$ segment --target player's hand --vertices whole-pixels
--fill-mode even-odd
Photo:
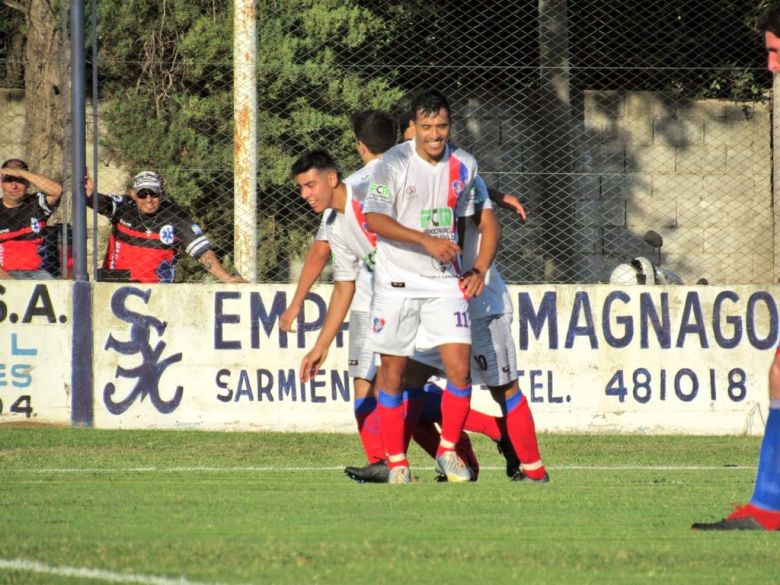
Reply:
[[[479,296],[483,291],[485,287],[485,274],[476,268],[473,268],[461,277],[459,284],[460,288],[466,299],[468,299]]]
[[[527,219],[527,212],[522,204],[516,196],[502,193],[500,198],[497,202],[500,207],[520,216],[521,219],[524,223]]]
[[[423,245],[425,251],[431,256],[440,262],[444,264],[452,262],[460,252],[460,248],[455,243],[443,238],[427,237]]]
[[[281,330],[290,333],[296,332],[295,325],[300,309],[300,305],[290,305],[280,317],[279,324]]]
[[[300,368],[300,380],[303,382],[307,382],[314,377],[324,362],[328,354],[328,349],[320,348],[315,346],[302,360]]]
[[[85,176],[85,194],[88,199],[92,197],[94,190],[94,185],[93,181],[87,173]]]

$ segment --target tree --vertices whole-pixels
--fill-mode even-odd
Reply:
[[[62,177],[63,163],[63,147],[65,122],[63,94],[67,95],[69,86],[62,76],[64,51],[60,24],[61,18],[60,5],[53,0],[3,0],[3,5],[23,15],[26,34],[24,44],[24,80],[26,113],[25,126],[26,152],[19,155],[25,157],[32,169],[51,177]],[[19,51],[19,26],[10,29],[9,45],[12,50]]]
[[[232,207],[232,109],[231,4],[209,0],[137,0],[120,3],[104,0],[99,5],[100,68],[103,100],[108,124],[107,144],[129,168],[151,167],[160,169],[169,181],[169,194],[196,213],[223,251],[229,251]],[[273,277],[304,239],[300,235],[313,233],[317,219],[297,204],[289,171],[291,162],[305,150],[318,146],[328,148],[347,170],[359,166],[347,117],[350,112],[371,107],[390,108],[402,95],[386,77],[366,75],[351,66],[358,59],[367,59],[390,40],[393,30],[368,9],[351,0],[292,0],[282,3],[258,0],[259,187],[260,277]]]

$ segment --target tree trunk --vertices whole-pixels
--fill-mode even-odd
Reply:
[[[67,84],[62,81],[62,61],[61,6],[54,0],[29,0],[27,15],[28,34],[25,50],[25,100],[26,110],[25,127],[26,149],[24,156],[31,170],[57,180],[63,180],[63,143],[65,122],[62,92],[67,90]]]

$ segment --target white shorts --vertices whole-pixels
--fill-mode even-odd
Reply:
[[[448,297],[413,299],[409,298],[385,297],[375,291],[372,301],[370,316],[369,337],[371,349],[377,353],[399,356],[411,356],[415,350],[433,348],[449,343],[471,344],[471,338],[467,302],[464,298]]]
[[[471,326],[472,340],[471,379],[473,385],[496,387],[506,385],[518,379],[516,352],[511,330],[511,316],[505,315],[494,315],[473,320]],[[435,368],[439,373],[443,372],[443,364],[437,350],[419,351],[412,355],[412,359]]]
[[[366,311],[351,311],[349,317],[348,354],[348,371],[350,378],[362,378],[370,381],[376,376],[376,366],[375,353],[371,350],[367,341],[368,333],[369,313]]]

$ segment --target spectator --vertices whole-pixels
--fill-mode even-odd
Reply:
[[[195,258],[208,271],[221,282],[247,282],[239,275],[232,275],[226,271],[211,248],[211,244],[201,228],[183,208],[165,198],[161,180],[155,172],[144,171],[136,175],[128,196],[98,194],[97,211],[110,219],[112,226],[103,268],[108,280],[113,280],[149,283],[170,283],[174,281],[177,259],[182,249]],[[92,181],[88,178],[86,184],[86,193],[89,207],[94,206]]]
[[[44,269],[50,253],[50,242],[45,236],[46,222],[58,205],[62,194],[62,186],[52,179],[29,171],[27,163],[19,159],[11,159],[4,162],[0,168],[0,176],[2,183],[2,197],[0,201],[0,279],[53,279],[52,275]],[[26,192],[31,183],[40,190],[30,195]]]

